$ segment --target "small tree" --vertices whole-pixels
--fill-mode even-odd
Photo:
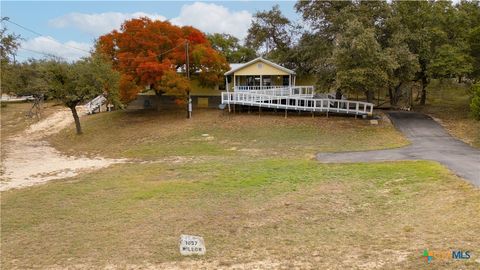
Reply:
[[[470,104],[470,108],[472,115],[475,119],[480,120],[480,83],[476,83],[478,84],[474,84],[472,87],[473,96]]]
[[[350,92],[359,92],[364,93],[368,102],[372,102],[375,91],[387,87],[389,82],[389,75],[397,66],[397,64],[390,54],[384,52],[375,38],[374,30],[371,28],[366,28],[357,20],[353,20],[348,23],[345,31],[338,40],[338,46],[334,49],[333,56],[334,63],[337,69],[336,78],[337,88],[346,90]]]
[[[20,46],[20,42],[21,38],[20,35],[17,35],[13,33],[7,33],[7,28],[2,26],[0,30],[0,57],[1,63],[2,65],[6,63],[12,62],[15,58],[17,50]],[[2,17],[0,20],[1,22],[6,21],[10,20],[9,19],[8,17]]]
[[[47,64],[45,68],[45,72],[46,78],[49,83],[50,87],[51,96],[59,100],[71,110],[75,122],[77,135],[82,133],[79,117],[76,108],[76,106],[84,102],[88,101],[101,94],[107,94],[111,101],[116,102],[119,80],[119,74],[113,70],[110,64],[97,54],[91,57],[85,58],[72,64],[59,61],[52,61]]]
[[[121,101],[127,102],[133,100],[139,92],[146,88],[153,89],[159,96],[167,92],[178,97],[187,96],[184,92],[184,87],[168,89],[162,79],[167,72],[167,78],[178,81],[182,81],[181,77],[186,76],[177,71],[186,71],[186,48],[188,43],[189,67],[190,74],[198,73],[200,83],[204,85],[216,85],[224,81],[223,73],[229,69],[224,56],[215,51],[205,35],[200,31],[190,26],[178,27],[167,21],[158,21],[145,18],[126,20],[119,31],[115,30],[98,38],[96,45],[96,51],[107,55],[114,68],[122,74],[120,86]]]
[[[239,39],[229,34],[214,33],[213,34],[206,35],[213,49],[221,53],[226,59],[230,63],[238,63],[247,62],[254,59],[256,57],[256,53],[254,49],[246,47],[241,45]]]
[[[295,64],[292,58],[294,55],[291,47],[293,43],[295,33],[297,29],[287,17],[283,15],[278,5],[274,5],[271,10],[258,12],[253,15],[252,22],[248,30],[248,34],[245,40],[246,47],[256,50],[262,55],[286,66],[290,68],[295,68]]]

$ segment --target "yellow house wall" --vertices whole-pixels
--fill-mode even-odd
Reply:
[[[200,83],[197,78],[193,78],[191,82],[191,95],[200,96],[220,96],[222,91],[218,90],[218,87],[210,86],[207,87],[200,85]]]
[[[288,75],[290,74],[286,72],[261,61],[258,61],[235,72],[234,74],[235,76],[252,75]],[[258,64],[262,64],[262,68],[258,68]]]

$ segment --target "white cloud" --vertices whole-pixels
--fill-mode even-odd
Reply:
[[[74,61],[89,55],[88,51],[92,48],[92,44],[85,43],[73,41],[68,41],[63,44],[49,36],[41,36],[31,39],[27,40],[21,43],[21,52],[23,48],[24,49],[22,53],[29,54],[35,58],[45,58],[49,54],[56,56],[61,57],[69,61]]]
[[[195,2],[195,3],[183,5],[178,16],[170,20],[171,23],[181,26],[189,25],[208,33],[228,33],[242,39],[247,35],[247,31],[251,23],[252,15],[249,11],[231,11],[227,8],[221,5],[210,3]],[[61,28],[65,28],[72,27],[96,37],[100,35],[105,34],[119,28],[124,21],[132,18],[147,17],[156,20],[166,20],[166,17],[156,13],[137,12],[133,13],[106,12],[104,13],[70,13],[50,20],[49,24],[54,27]]]
[[[178,16],[169,20],[173,24],[181,26],[189,25],[199,29],[204,32],[209,33],[228,33],[240,39],[245,38],[252,19],[252,14],[246,10],[240,11],[231,11],[227,8],[221,5],[210,3],[195,2],[195,3],[183,5]],[[119,28],[124,21],[133,18],[146,17],[156,20],[166,20],[166,17],[156,13],[137,12],[131,13],[112,12],[96,13],[83,13],[73,12],[50,20],[49,24],[54,27],[59,28],[75,28],[83,32],[97,37]],[[69,41],[63,44],[50,37],[41,36],[31,39],[21,43],[23,48],[51,54],[62,57],[70,61],[77,60],[82,57],[88,55],[88,53],[72,48],[73,47],[89,51],[93,44],[73,41]],[[36,58],[40,58],[45,56],[38,54],[29,53]]]
[[[196,3],[184,5],[182,8],[179,16],[170,20],[172,23],[178,25],[190,25],[203,31],[209,33],[227,33],[235,36],[238,38],[243,39],[246,35],[252,19],[252,14],[247,11],[243,11],[233,12],[223,6],[211,3],[194,2]]]
[[[53,19],[49,21],[49,24],[54,27],[61,28],[74,27],[86,33],[96,36],[103,35],[115,29],[119,29],[122,23],[126,20],[134,18],[147,17],[156,20],[166,20],[164,16],[157,14],[151,14],[143,12],[127,13],[114,12],[96,13],[89,14],[83,13],[78,13],[70,13]]]

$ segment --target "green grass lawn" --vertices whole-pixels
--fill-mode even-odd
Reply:
[[[459,249],[472,251],[473,259],[464,261],[433,261],[431,267],[438,269],[478,269],[480,256],[480,192],[435,162],[390,162],[362,164],[319,164],[312,158],[317,151],[342,151],[376,149],[402,146],[408,143],[390,124],[382,121],[376,127],[365,120],[339,117],[320,117],[292,116],[244,114],[230,115],[214,110],[196,111],[192,120],[185,120],[183,112],[126,112],[104,113],[82,118],[85,134],[76,136],[72,127],[51,138],[50,142],[61,151],[74,154],[82,153],[128,158],[135,161],[30,188],[1,192],[2,268],[71,268],[90,269],[94,268],[209,269],[221,268],[274,269],[282,268],[341,269],[349,268],[420,269],[430,267],[422,256],[424,248],[439,250]],[[206,240],[207,254],[202,257],[183,257],[179,255],[178,242],[180,234],[202,235]]]
[[[480,121],[475,120],[471,117],[469,105],[470,103],[469,85],[463,84],[459,84],[454,80],[433,80],[428,89],[428,101],[426,106],[417,108],[422,112],[427,113],[441,120],[442,125],[453,135],[475,147],[480,148]]]
[[[321,268],[381,267],[391,269],[419,269],[427,266],[421,252],[425,249],[469,249],[478,259],[480,238],[480,194],[435,162],[408,162],[338,165],[321,165],[308,160],[267,158],[258,160],[230,157],[200,162],[133,164],[119,165],[97,172],[32,188],[2,193],[2,265],[6,268],[35,268],[72,266],[82,268],[119,267],[152,265],[158,268],[173,266],[177,261],[185,264],[184,268],[197,268],[203,265],[209,268],[247,263],[254,265],[271,262],[279,263],[282,267]],[[178,236],[185,233],[204,236],[208,255],[200,258],[183,258],[178,253]],[[432,267],[439,269],[463,268],[478,269],[479,263],[471,261],[434,262]]]

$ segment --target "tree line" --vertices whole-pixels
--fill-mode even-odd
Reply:
[[[177,101],[183,102],[191,89],[191,82],[187,80],[186,72],[194,73],[201,84],[213,86],[223,82],[223,73],[228,70],[228,64],[222,53],[216,51],[210,44],[206,35],[192,26],[177,27],[168,22],[156,21],[146,18],[126,20],[119,30],[115,30],[98,38],[89,56],[74,62],[69,62],[56,56],[48,56],[41,60],[32,59],[21,63],[15,62],[15,54],[20,45],[20,36],[8,34],[6,28],[2,27],[1,53],[2,74],[1,87],[3,93],[15,93],[19,95],[35,95],[58,100],[71,110],[76,125],[77,135],[82,133],[77,106],[91,100],[99,95],[104,95],[110,104],[120,107],[132,100],[142,91],[152,90],[159,95],[167,94],[177,97]],[[188,67],[186,65],[186,59],[190,59]]]
[[[460,81],[467,79],[476,82],[480,75],[480,6],[478,1],[461,1],[457,4],[447,1],[308,1],[297,1],[295,9],[303,19],[303,23],[292,22],[282,14],[278,6],[270,10],[256,13],[245,43],[257,50],[262,50],[266,57],[296,70],[301,74],[315,74],[319,88],[364,94],[366,99],[371,102],[375,94],[383,89],[387,89],[391,105],[397,104],[402,88],[411,83],[418,83],[421,87],[419,104],[424,105],[427,98],[427,87],[433,78],[456,78]]]
[[[300,22],[291,22],[276,5],[270,10],[257,12],[254,16],[246,38],[242,41],[226,33],[205,34],[191,26],[177,27],[166,21],[156,21],[146,18],[132,19],[124,22],[119,30],[115,30],[98,38],[90,56],[72,64],[54,57],[43,60],[32,60],[18,64],[14,58],[20,37],[2,30],[1,54],[2,68],[2,92],[36,92],[60,99],[69,107],[73,107],[103,92],[107,93],[111,102],[126,103],[133,99],[142,91],[151,90],[160,95],[165,94],[174,95],[183,101],[191,86],[185,73],[194,74],[202,85],[217,85],[223,82],[223,73],[228,70],[228,63],[246,62],[260,55],[294,70],[299,74],[315,76],[317,89],[364,96],[367,101],[372,102],[374,97],[386,91],[391,105],[395,107],[407,88],[418,85],[420,89],[417,103],[424,105],[428,97],[427,88],[432,79],[454,78],[460,81],[477,82],[480,76],[480,1],[461,1],[455,4],[448,1],[298,1],[295,5],[296,12],[303,18]],[[480,111],[480,93],[473,87],[472,111]],[[187,54],[190,60],[189,69],[186,65]]]

